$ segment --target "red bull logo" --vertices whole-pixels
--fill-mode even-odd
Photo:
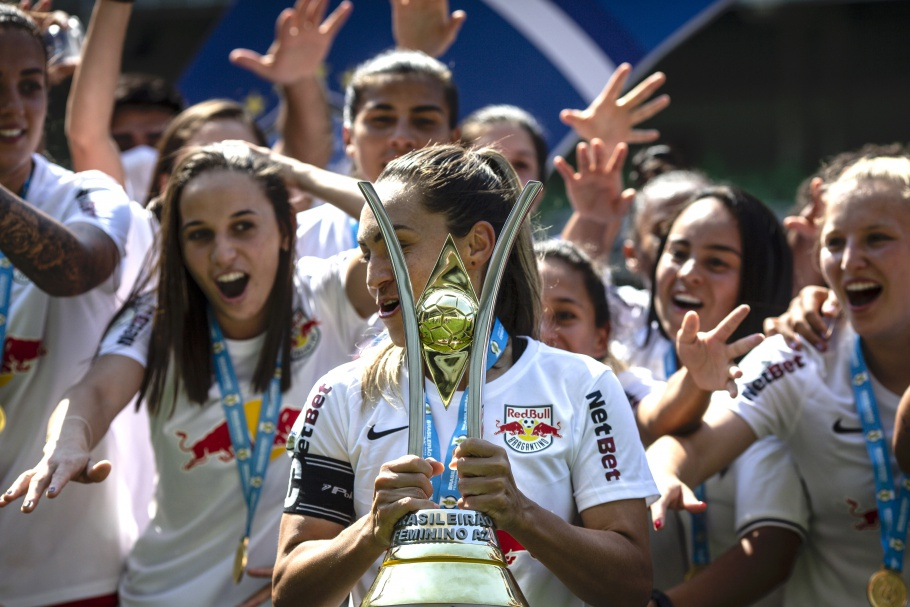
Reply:
[[[304,359],[314,351],[320,340],[321,333],[318,327],[319,323],[317,320],[310,319],[306,317],[302,310],[298,309],[294,311],[292,319],[291,346],[291,360],[296,361]]]
[[[514,450],[521,453],[538,452],[550,446],[554,438],[562,438],[561,431],[561,422],[552,422],[552,405],[546,405],[522,407],[509,405],[504,406],[504,421],[496,420],[496,429],[492,435],[504,435],[505,443]]]
[[[508,565],[512,565],[519,553],[527,553],[527,550],[512,536],[507,532],[497,529],[496,532],[498,541],[504,557]]]
[[[847,497],[846,501],[849,514],[858,519],[853,526],[855,530],[861,531],[876,530],[879,528],[879,515],[877,507],[865,510],[860,509],[860,503]]]
[[[36,361],[47,353],[46,349],[41,340],[23,339],[8,335],[5,340],[3,347],[2,367],[0,365],[0,387],[9,382],[15,374],[22,374],[31,371]]]
[[[202,437],[194,441],[189,441],[187,433],[176,430],[175,434],[179,439],[179,448],[183,451],[192,455],[185,463],[182,468],[187,471],[208,462],[210,458],[223,462],[229,462],[236,458],[227,422],[222,421]],[[273,439],[270,460],[273,460],[284,452],[289,435],[297,418],[300,413],[300,409],[282,408],[279,414]],[[244,411],[251,438],[255,442],[261,400],[257,399],[249,401],[244,404]]]

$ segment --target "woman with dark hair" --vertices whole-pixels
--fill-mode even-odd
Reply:
[[[269,577],[276,549],[277,517],[285,493],[289,462],[278,454],[313,382],[325,371],[349,359],[374,305],[365,288],[365,268],[357,253],[324,261],[294,262],[294,223],[286,183],[296,162],[252,148],[243,142],[227,142],[189,151],[175,169],[165,192],[158,258],[155,266],[113,323],[88,374],[65,394],[57,413],[77,422],[52,428],[44,456],[36,467],[24,473],[0,500],[4,504],[25,495],[24,512],[34,511],[41,496],[58,497],[69,481],[97,482],[106,478],[112,463],[95,459],[90,450],[104,436],[111,420],[137,392],[148,408],[158,472],[155,515],[131,552],[120,588],[121,605],[237,605],[255,594],[269,596],[270,584],[254,577]],[[250,576],[238,577],[248,565]]]
[[[352,164],[352,175],[370,181],[375,181],[386,164],[407,152],[437,143],[450,143],[458,140],[459,132],[457,125],[459,106],[458,92],[450,71],[444,64],[420,51],[392,50],[379,54],[356,67],[346,87],[342,135],[345,152]],[[298,255],[325,257],[356,247],[357,213],[353,217],[329,205],[321,205],[298,214]]]
[[[422,455],[407,455],[407,432],[380,432],[408,426],[407,390],[403,389],[404,330],[396,282],[376,220],[365,210],[357,239],[368,262],[367,280],[390,338],[354,363],[337,369],[320,380],[294,430],[293,474],[282,523],[273,597],[277,604],[338,605],[351,593],[355,605],[362,600],[390,543],[395,523],[409,512],[443,503],[483,512],[494,520],[501,538],[509,538],[511,570],[532,605],[638,605],[644,601],[652,580],[643,505],[653,492],[628,403],[611,371],[597,361],[544,346],[535,337],[539,331],[539,280],[528,223],[523,225],[508,259],[496,307],[495,352],[486,379],[482,425],[486,439],[467,438],[458,423],[461,397],[467,381],[462,380],[447,409],[433,384],[427,390],[428,421],[435,430]],[[458,146],[432,146],[390,162],[375,185],[402,244],[412,285],[424,285],[449,234],[453,239],[473,288],[479,292],[494,245],[519,192],[517,176],[502,156],[491,150],[470,151]],[[616,456],[604,461],[597,442],[607,431]],[[501,425],[520,426],[518,410],[527,412],[528,432],[505,433]],[[541,420],[558,429],[555,436],[529,432]],[[337,488],[331,492],[317,491],[323,483]],[[610,431],[597,423],[610,417]]]
[[[790,290],[787,284],[792,274],[792,259],[781,224],[772,211],[756,198],[736,187],[716,186],[700,190],[667,221],[651,281],[651,304],[646,341],[632,353],[629,363],[651,369],[658,377],[670,377],[676,368],[675,356],[671,356],[672,344],[686,314],[690,310],[697,311],[702,331],[711,330],[738,305],[750,305],[750,312],[731,337],[732,341],[761,331],[763,318],[778,315],[787,308],[790,298]]]
[[[124,269],[128,261],[145,253],[127,237],[133,222],[125,193],[110,178],[96,171],[73,173],[41,156],[48,105],[48,54],[42,33],[29,15],[6,2],[0,6],[0,297],[0,341],[3,353],[0,368],[0,426],[6,426],[0,439],[0,482],[9,487],[23,469],[40,459],[50,412],[64,391],[84,373],[107,323],[117,308],[117,287],[130,281]],[[113,604],[125,547],[134,539],[113,486],[94,493],[74,493],[68,500],[29,520],[9,511],[0,516],[0,538],[9,551],[0,566],[0,601],[4,604],[51,605],[93,599],[100,605]],[[107,440],[95,453],[103,458],[111,453],[112,444]],[[64,426],[79,428],[79,421],[65,420]],[[72,555],[93,554],[73,562]]]
[[[855,160],[827,187],[819,234],[819,264],[845,315],[835,323],[827,349],[791,348],[781,335],[769,338],[737,363],[741,375],[729,397],[716,392],[703,424],[689,437],[664,437],[653,445],[648,457],[654,470],[659,472],[666,491],[654,511],[655,524],[662,520],[668,504],[698,511],[705,509],[680,482],[695,484],[722,468],[752,444],[774,435],[790,450],[811,509],[811,524],[799,564],[786,588],[786,605],[902,605],[907,599],[906,550],[907,478],[901,477],[894,457],[889,450],[900,399],[910,384],[907,354],[910,341],[910,278],[906,261],[910,253],[910,158],[884,155]],[[716,351],[709,340],[695,340],[680,347],[706,363],[686,370],[707,390],[724,386],[732,364],[722,342]],[[756,572],[776,566],[775,562],[761,560],[754,567]]]
[[[493,147],[502,153],[518,174],[520,182],[524,184],[531,180],[545,182],[548,149],[543,130],[536,118],[521,108],[511,105],[491,105],[476,110],[461,122],[462,142],[479,147]]]

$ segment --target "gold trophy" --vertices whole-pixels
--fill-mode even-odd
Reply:
[[[542,186],[533,180],[526,185],[497,238],[479,301],[450,234],[420,299],[415,303],[408,271],[394,229],[375,190],[368,181],[358,184],[375,216],[388,249],[396,279],[404,327],[409,378],[409,453],[423,457],[425,401],[423,359],[446,407],[468,367],[466,415],[467,437],[482,437],[482,392],[485,381],[487,352],[493,321],[496,297],[507,258],[522,223]],[[408,514],[397,522],[389,551],[360,607],[460,606],[522,607],[528,604],[509,569],[497,539],[493,519],[478,511],[453,509],[425,509]]]

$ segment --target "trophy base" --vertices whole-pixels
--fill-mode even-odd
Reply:
[[[497,540],[492,520],[484,514],[475,511],[438,509],[417,511],[402,518],[396,525],[391,547],[376,578],[360,607],[468,607],[526,607],[527,603],[508,567]]]

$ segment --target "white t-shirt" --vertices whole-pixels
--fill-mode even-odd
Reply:
[[[298,257],[312,256],[322,258],[326,258],[357,247],[356,236],[359,221],[333,205],[326,202],[297,214],[297,251]]]
[[[856,334],[843,322],[837,329],[825,354],[806,346],[798,353],[787,347],[782,337],[776,336],[765,341],[742,360],[743,379],[737,381],[741,395],[734,400],[722,394],[714,396],[744,419],[759,437],[774,434],[787,443],[811,505],[811,523],[803,554],[785,590],[785,604],[794,606],[811,605],[853,606],[866,604],[866,588],[870,576],[881,567],[883,558],[872,468],[855,406],[849,365]],[[890,442],[899,396],[885,389],[873,377],[872,382],[887,446]],[[892,456],[892,471],[898,479],[897,465]],[[907,561],[905,557],[903,579],[907,581]]]
[[[769,526],[787,528],[805,539],[809,523],[809,508],[802,484],[786,445],[772,436],[754,443],[725,470],[704,482],[705,501],[709,504],[706,514],[709,557],[715,559],[739,542],[739,539],[758,527]],[[647,341],[648,347],[639,351],[634,358],[645,367],[651,369],[657,377],[666,378],[665,359],[672,345],[653,325],[650,340],[643,340],[646,328],[638,334],[642,342]],[[680,521],[686,535],[686,561],[691,563],[693,542],[690,515],[681,512]],[[753,605],[761,607],[773,607],[782,604],[782,589],[778,589]],[[676,556],[654,551],[656,568],[663,559],[674,560]],[[665,589],[682,582],[682,577],[671,581]],[[666,540],[660,540],[659,546],[666,547]]]
[[[506,373],[484,385],[483,438],[506,448],[517,487],[537,503],[566,521],[574,521],[579,511],[611,501],[638,498],[654,501],[657,491],[649,472],[630,406],[611,370],[595,360],[551,348],[531,339],[521,357]],[[294,428],[293,474],[284,512],[326,519],[346,525],[370,512],[375,478],[382,464],[407,453],[407,407],[382,402],[375,406],[363,406],[360,393],[361,360],[332,371],[317,384]],[[583,605],[555,576],[512,539],[502,547],[509,566],[525,596],[535,605]],[[379,559],[353,588],[353,605],[359,604],[375,577],[381,563]],[[598,440],[608,440],[615,449],[615,461],[606,463],[598,449]],[[550,425],[556,432],[533,436],[531,418]],[[319,491],[325,481],[340,490],[330,492]],[[448,415],[458,416],[457,407],[449,407]],[[428,395],[435,393],[435,387],[428,387]]]
[[[269,581],[245,576],[239,586],[233,583],[231,574],[236,548],[245,529],[247,509],[217,385],[214,381],[204,406],[189,402],[184,390],[178,394],[173,416],[165,406],[151,420],[152,438],[159,474],[154,515],[148,528],[135,544],[120,589],[121,605],[163,606],[190,605],[196,607],[237,605]],[[249,542],[249,568],[271,567],[275,562],[279,521],[290,467],[287,458],[281,456],[290,430],[316,380],[326,371],[351,359],[353,348],[365,326],[347,298],[344,288],[344,259],[311,260],[297,265],[295,306],[291,356],[292,388],[284,394],[269,464]],[[148,318],[152,308],[141,308],[125,318],[105,337],[101,353],[126,355],[145,365],[151,326]],[[262,394],[253,393],[250,384],[265,335],[250,340],[226,342],[245,402],[244,411],[254,439]]]
[[[48,420],[64,391],[79,380],[88,368],[103,331],[117,305],[115,293],[121,282],[121,265],[107,280],[87,293],[73,297],[51,297],[15,269],[9,319],[0,372],[0,404],[7,414],[7,426],[0,438],[0,486],[7,489],[22,472],[34,466],[42,459]],[[54,603],[114,593],[125,553],[134,538],[120,524],[114,483],[89,486],[71,483],[57,500],[44,499],[36,510],[25,516],[13,505],[0,512],[0,544],[17,549],[0,551],[0,602],[7,607]],[[96,171],[72,173],[34,154],[34,169],[27,197],[28,203],[69,227],[79,223],[95,226],[109,235],[123,258],[131,222],[127,197],[121,188],[107,176]],[[106,442],[101,440],[92,455],[96,461],[110,456]]]

